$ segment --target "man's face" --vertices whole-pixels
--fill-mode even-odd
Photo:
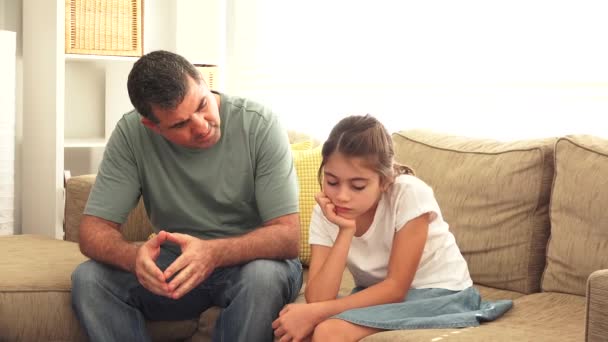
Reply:
[[[164,109],[154,106],[152,110],[154,115],[160,122],[155,123],[146,118],[142,118],[142,123],[171,142],[184,147],[196,149],[206,149],[211,147],[217,143],[221,137],[219,109],[218,103],[215,95],[211,93],[206,84],[202,80],[199,85],[192,78],[188,77],[188,91],[182,102],[175,109]]]

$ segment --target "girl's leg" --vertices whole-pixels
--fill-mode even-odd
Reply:
[[[328,319],[319,324],[315,329],[312,338],[312,342],[331,341],[358,341],[370,335],[384,331],[383,329],[379,329],[362,326],[351,323],[350,322],[338,319]]]

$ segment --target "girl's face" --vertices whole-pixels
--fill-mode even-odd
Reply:
[[[378,173],[366,166],[363,158],[355,157],[347,157],[338,152],[335,152],[328,157],[323,169],[323,191],[335,206],[336,210],[336,214],[348,219],[356,219],[362,216],[373,218],[378,201],[383,191]]]

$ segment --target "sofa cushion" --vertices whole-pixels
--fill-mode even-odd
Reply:
[[[321,145],[314,147],[312,141],[305,141],[292,144],[292,153],[295,167],[298,179],[299,191],[300,226],[300,259],[304,265],[308,265],[311,251],[308,239],[309,235],[309,227],[313,208],[316,203],[314,195],[321,190],[317,178],[317,174],[321,161]]]
[[[547,254],[547,264],[542,283],[542,291],[553,291],[585,295],[587,277],[594,271],[608,268],[608,140],[590,136],[573,135],[561,138],[557,141],[555,149],[555,174],[550,208],[551,234]]]
[[[443,215],[455,236],[459,247],[467,261],[472,278],[475,283],[512,291],[531,293],[539,291],[541,274],[545,265],[545,248],[549,233],[548,206],[553,168],[552,151],[555,139],[549,139],[508,142],[460,137],[419,130],[410,130],[393,134],[396,156],[396,160],[414,168],[418,176],[433,188]]]
[[[71,307],[71,275],[76,266],[88,259],[80,253],[77,243],[59,240],[37,235],[15,235],[0,237],[0,268],[2,272],[2,280],[0,284],[0,340],[17,341],[81,341],[87,340]],[[196,320],[173,322],[147,322],[148,329],[155,340],[168,340],[191,337],[197,326]]]

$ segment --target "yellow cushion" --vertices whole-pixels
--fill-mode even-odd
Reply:
[[[303,264],[308,265],[310,260],[309,229],[310,221],[313,207],[316,203],[314,197],[320,190],[317,178],[318,170],[322,160],[321,153],[321,146],[313,147],[312,141],[306,141],[302,142],[291,144],[294,163],[298,179],[299,191],[300,225],[301,223],[300,238],[300,258]]]
[[[291,148],[292,152],[294,150],[300,151],[305,150],[310,150],[312,147],[312,142],[309,140],[305,140],[307,141],[303,141],[291,144]]]

